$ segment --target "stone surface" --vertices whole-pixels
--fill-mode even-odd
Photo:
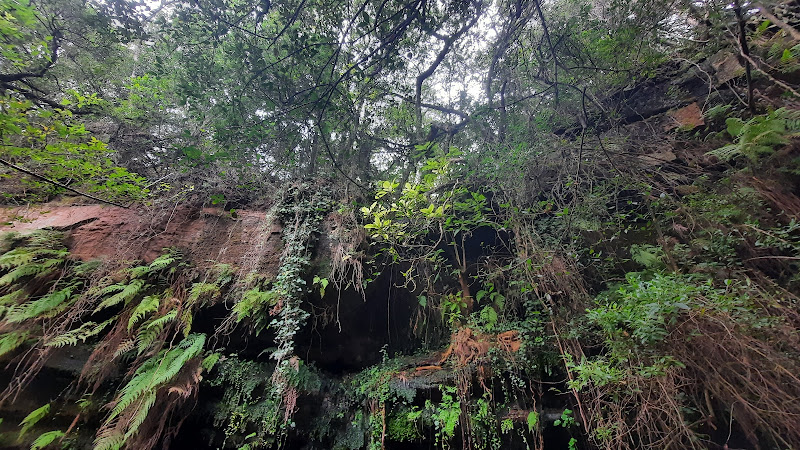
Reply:
[[[276,273],[282,251],[281,228],[277,223],[266,223],[264,211],[238,211],[235,218],[229,213],[217,208],[198,208],[179,207],[158,210],[142,207],[127,209],[112,206],[94,205],[69,206],[44,204],[34,207],[0,208],[0,232],[11,231],[25,233],[45,228],[69,232],[67,242],[72,255],[85,260],[95,259],[129,261],[136,260],[151,261],[160,255],[165,247],[176,247],[185,252],[190,261],[200,266],[222,263],[228,263],[247,270],[257,269],[263,273]]]

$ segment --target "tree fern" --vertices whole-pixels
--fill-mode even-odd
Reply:
[[[76,345],[79,341],[84,342],[89,338],[99,334],[109,325],[116,321],[119,316],[115,316],[99,324],[92,322],[87,322],[83,324],[78,328],[67,332],[51,339],[46,342],[45,346],[60,348],[67,345]]]
[[[132,313],[128,323],[128,332],[132,329],[138,321],[142,320],[147,314],[155,312],[158,310],[160,303],[160,298],[157,296],[146,296],[139,303]]]
[[[121,291],[102,301],[94,311],[97,312],[108,307],[116,305],[122,302],[127,303],[141,291],[148,286],[144,280],[140,280],[132,280],[129,284],[125,285]]]
[[[1,356],[14,350],[21,346],[25,341],[28,338],[29,334],[27,331],[11,331],[11,332],[0,335],[0,356]]]
[[[5,317],[5,321],[11,323],[17,323],[31,319],[52,317],[67,308],[73,298],[72,294],[77,285],[73,284],[63,289],[52,292],[36,300],[14,306],[8,310]]]

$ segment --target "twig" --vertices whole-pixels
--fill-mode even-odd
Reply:
[[[740,53],[746,60],[745,67],[745,71],[748,93],[748,107],[751,113],[755,114],[755,108],[753,92],[753,87],[751,69],[752,61],[749,56],[750,52],[748,47],[746,33],[746,24],[741,11],[741,6],[738,0],[734,3],[735,7],[733,8],[737,19],[739,31],[739,39]]]

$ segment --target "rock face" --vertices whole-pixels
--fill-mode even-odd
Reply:
[[[47,204],[35,207],[0,208],[0,232],[17,232],[24,233],[46,228],[69,232],[68,244],[72,255],[85,260],[92,259],[127,261],[138,260],[151,261],[161,254],[164,247],[175,247],[187,253],[187,257],[200,266],[216,263],[226,263],[249,270],[257,269],[262,273],[275,274],[282,253],[281,228],[262,211],[237,211],[235,216],[218,208],[195,209],[187,207],[157,210],[141,207],[129,209],[99,205],[61,206]]]

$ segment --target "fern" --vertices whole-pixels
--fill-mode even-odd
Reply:
[[[160,303],[160,298],[157,296],[145,296],[134,310],[129,320],[127,328],[129,332],[139,320],[143,319],[147,314],[158,311]]]
[[[39,276],[48,274],[52,271],[42,264],[36,263],[30,263],[18,267],[0,278],[0,287],[10,285],[25,277],[32,276]]]
[[[126,441],[135,435],[155,402],[158,389],[176,377],[188,361],[201,354],[206,338],[204,334],[191,334],[173,349],[160,351],[157,355],[144,362],[135,372],[132,378],[122,389],[114,402],[114,406],[106,419],[95,443],[95,450],[101,450],[120,449]],[[120,424],[122,415],[130,418]]]
[[[136,348],[136,341],[133,339],[127,339],[120,344],[117,348],[114,354],[114,358],[117,358],[126,353]]]
[[[56,249],[62,246],[64,235],[64,233],[51,230],[37,230],[28,236],[28,246],[32,248],[37,248],[50,250],[51,249]]]
[[[174,263],[180,259],[178,253],[173,250],[164,249],[168,251],[157,258],[150,264],[148,268],[151,273],[159,271],[167,268]]]
[[[150,271],[149,266],[136,266],[128,269],[129,276],[133,279],[142,278],[149,275]]]
[[[664,250],[659,246],[655,246],[647,244],[643,244],[639,245],[635,244],[631,246],[630,252],[633,261],[649,269],[657,268],[663,266],[664,257]]]
[[[115,316],[99,324],[92,322],[87,322],[83,324],[78,328],[57,336],[45,343],[45,346],[60,348],[69,345],[76,345],[80,341],[84,342],[89,338],[100,334],[105,328],[116,320],[118,316]]]
[[[96,291],[96,292],[92,293],[93,296],[98,298],[111,294],[120,292],[126,288],[127,284],[112,284]]]
[[[23,289],[19,289],[5,295],[0,296],[0,318],[13,306],[18,304],[21,300],[25,298],[27,294]]]
[[[243,294],[242,299],[233,306],[232,311],[237,315],[237,322],[251,316],[254,312],[263,311],[274,305],[280,295],[274,290],[262,291],[258,288],[254,288],[247,291]]]
[[[0,356],[1,356],[14,350],[21,346],[25,341],[28,338],[29,334],[27,331],[11,331],[11,332],[0,335]]]
[[[36,318],[46,318],[55,316],[69,306],[70,302],[73,298],[72,294],[77,285],[71,285],[63,289],[52,292],[36,300],[12,307],[6,313],[5,321],[12,323],[17,323]]]
[[[184,337],[188,336],[191,331],[192,326],[193,322],[193,315],[191,310],[186,308],[181,315],[180,320]]]
[[[18,435],[18,440],[21,440],[24,435],[43,418],[49,413],[50,409],[50,405],[49,403],[33,411],[24,418],[20,423],[21,428]]]
[[[214,352],[205,357],[202,361],[201,366],[204,370],[209,371],[213,368],[220,359],[221,355],[220,353]]]
[[[147,323],[142,328],[137,335],[137,342],[138,354],[142,354],[156,339],[161,333],[166,325],[177,317],[177,310],[171,310],[163,316],[153,319]]]
[[[726,120],[727,131],[734,139],[734,143],[719,148],[707,153],[727,161],[734,159],[740,156],[744,156],[755,162],[760,155],[773,153],[776,147],[787,144],[792,137],[797,137],[800,132],[800,111],[789,110],[784,107],[767,114],[754,117],[746,122],[738,118],[731,117]]]
[[[187,304],[191,305],[201,299],[214,299],[220,295],[220,287],[213,283],[196,283],[192,285],[189,297],[187,299]]]
[[[57,438],[58,439],[62,437],[66,434],[59,430],[54,430],[42,434],[34,440],[31,445],[30,450],[38,450],[43,449],[54,442]]]
[[[48,257],[61,263],[68,256],[69,252],[65,250],[49,249],[43,248],[39,249],[35,249],[28,247],[22,247],[11,250],[0,256],[0,269],[7,270],[20,267],[29,264],[38,259]]]
[[[119,292],[101,302],[95,310],[97,312],[108,307],[116,305],[122,302],[126,303],[136,296],[139,292],[148,287],[144,280],[133,280],[128,284]]]
[[[36,256],[36,253],[27,248],[18,248],[11,250],[0,256],[0,269],[7,270],[27,264],[33,261]]]
[[[76,265],[72,270],[74,274],[84,277],[89,275],[99,268],[102,264],[102,260],[90,260]]]

